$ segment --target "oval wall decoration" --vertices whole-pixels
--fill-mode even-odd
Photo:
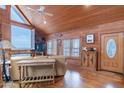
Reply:
[[[109,39],[107,42],[106,49],[107,55],[109,58],[113,58],[115,56],[116,52],[116,43],[114,39]]]

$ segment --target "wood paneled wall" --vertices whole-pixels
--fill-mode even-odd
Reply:
[[[5,11],[4,9],[0,9],[0,20],[1,28],[0,26],[1,33],[1,37],[2,35],[1,39],[2,39],[10,40],[11,34],[10,30],[11,32],[10,18],[10,6],[6,6],[6,7]]]
[[[98,63],[99,61],[98,65],[99,65],[98,67],[100,68],[100,55],[101,57],[100,52],[101,52],[100,49],[101,45],[100,47],[100,39],[102,34],[112,33],[116,33],[123,32],[124,34],[124,20],[120,20],[122,21],[117,21],[109,23],[99,25],[92,27],[86,28],[74,29],[70,31],[52,34],[50,36],[49,34],[47,38],[48,40],[55,39],[59,39],[63,40],[66,39],[75,38],[79,37],[80,39],[80,50],[81,52],[81,48],[84,47],[93,47],[97,49],[98,53]],[[95,36],[95,42],[92,44],[88,44],[84,41],[86,41],[86,35],[89,34],[94,34]],[[62,51],[62,49],[59,50],[58,48],[58,51]],[[57,36],[60,35],[61,35],[61,37]],[[64,52],[59,52],[62,53]]]

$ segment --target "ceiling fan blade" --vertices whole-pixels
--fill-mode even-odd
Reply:
[[[46,12],[42,13],[49,16],[53,16],[53,14]]]
[[[33,9],[29,7],[26,8],[32,11],[34,11],[32,12],[40,15],[42,14],[40,13],[34,9]]]
[[[29,7],[26,8],[28,9],[36,12],[37,11]]]

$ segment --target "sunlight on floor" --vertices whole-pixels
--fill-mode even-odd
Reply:
[[[107,84],[106,86],[105,84],[105,88],[113,88],[115,87],[111,84]]]
[[[81,87],[82,85],[82,80],[79,73],[74,71],[69,71],[69,69],[66,73],[65,77],[64,78],[64,82],[67,87],[76,87],[74,88],[78,87]]]

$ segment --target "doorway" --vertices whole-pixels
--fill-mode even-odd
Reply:
[[[104,70],[116,72],[123,73],[123,55],[124,57],[123,50],[123,33],[113,33],[111,34],[102,34],[101,37],[101,69]]]

